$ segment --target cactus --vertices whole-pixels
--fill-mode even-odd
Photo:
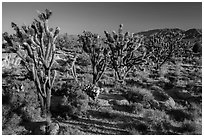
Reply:
[[[113,30],[112,35],[110,34],[106,31],[104,31],[106,38],[105,42],[109,47],[111,52],[110,53],[110,60],[111,65],[115,72],[116,80],[120,81],[118,82],[123,82],[127,75],[130,70],[136,65],[141,65],[141,64],[146,61],[144,60],[145,54],[144,50],[143,50],[141,45],[142,39],[142,37],[138,37],[133,35],[134,34],[130,35],[129,32],[123,33],[123,26],[121,23],[119,26],[118,34],[114,31]],[[140,52],[139,49],[142,49],[143,51],[144,52]]]
[[[56,71],[51,69],[55,60],[55,41],[59,33],[59,27],[56,28],[54,32],[50,30],[48,25],[48,21],[52,13],[51,11],[46,9],[44,13],[39,12],[39,20],[35,19],[33,23],[29,26],[22,26],[22,28],[18,27],[16,23],[11,23],[13,29],[15,30],[16,34],[9,36],[6,34],[3,35],[5,40],[7,41],[9,45],[13,47],[13,51],[22,59],[23,64],[27,70],[29,74],[33,74],[32,75],[31,77],[34,82],[37,89],[38,96],[40,100],[43,115],[47,117],[50,115],[50,111],[51,91],[56,75]]]
[[[90,32],[85,31],[84,30],[83,35],[79,35],[79,40],[82,44],[82,48],[85,53],[88,54],[89,57],[91,61],[92,69],[92,73],[93,77],[92,84],[95,85],[100,79],[106,68],[108,58],[107,57],[108,51],[107,47],[102,46],[101,40],[98,34],[93,34]]]

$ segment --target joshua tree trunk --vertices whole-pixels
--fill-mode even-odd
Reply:
[[[46,116],[50,116],[51,114],[50,113],[51,99],[51,89],[47,89],[47,93],[46,104]]]

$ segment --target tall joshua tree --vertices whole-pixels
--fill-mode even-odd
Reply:
[[[124,35],[123,30],[123,25],[121,24],[119,25],[118,34],[114,31],[113,30],[112,35],[110,34],[106,31],[104,31],[106,38],[105,42],[109,47],[111,52],[110,53],[110,61],[111,65],[115,72],[116,79],[119,81],[123,82],[127,75],[130,70],[136,65],[140,65],[144,62],[146,61],[144,60],[145,54],[145,49],[143,49],[141,45],[142,39],[143,38],[135,36],[132,34],[131,36],[127,31]]]
[[[56,71],[52,69],[53,64],[55,61],[55,41],[59,33],[59,27],[56,27],[55,31],[52,30],[54,29],[50,29],[48,25],[48,21],[52,13],[50,10],[46,9],[43,13],[39,12],[39,20],[35,19],[31,25],[27,26],[23,25],[20,29],[16,24],[12,22],[11,24],[16,33],[10,36],[6,33],[3,34],[3,36],[7,42],[12,48],[12,51],[16,53],[22,60],[22,64],[27,70],[31,77],[29,78],[34,82],[37,89],[37,93],[40,101],[42,113],[49,121],[50,115],[51,90],[52,89],[54,81],[55,81]]]
[[[79,42],[80,40],[82,44],[82,48],[85,53],[87,53],[91,61],[92,71],[93,78],[92,83],[94,85],[99,81],[101,77],[105,70],[107,63],[108,57],[107,59],[108,49],[102,45],[102,42],[98,34],[93,34],[90,32],[85,31],[84,30],[83,35],[79,35]]]

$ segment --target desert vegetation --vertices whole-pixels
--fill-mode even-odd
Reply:
[[[38,21],[36,18],[31,25],[19,27],[16,23],[11,22],[11,27],[15,30],[15,34],[2,33],[2,50],[2,134],[7,135],[114,135],[198,135],[202,133],[202,50],[201,31],[194,29],[186,31],[179,29],[162,29],[137,33],[123,32],[123,24],[119,25],[118,30],[111,33],[104,31],[103,37],[88,31],[83,32],[77,36],[65,34],[60,34],[59,27],[54,28],[49,27],[49,20],[52,16],[52,12],[46,8],[45,12],[38,12]]]

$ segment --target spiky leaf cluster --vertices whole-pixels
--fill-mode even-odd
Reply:
[[[38,11],[38,16],[40,20],[44,22],[49,19],[52,14],[51,10],[46,9],[44,13]]]

